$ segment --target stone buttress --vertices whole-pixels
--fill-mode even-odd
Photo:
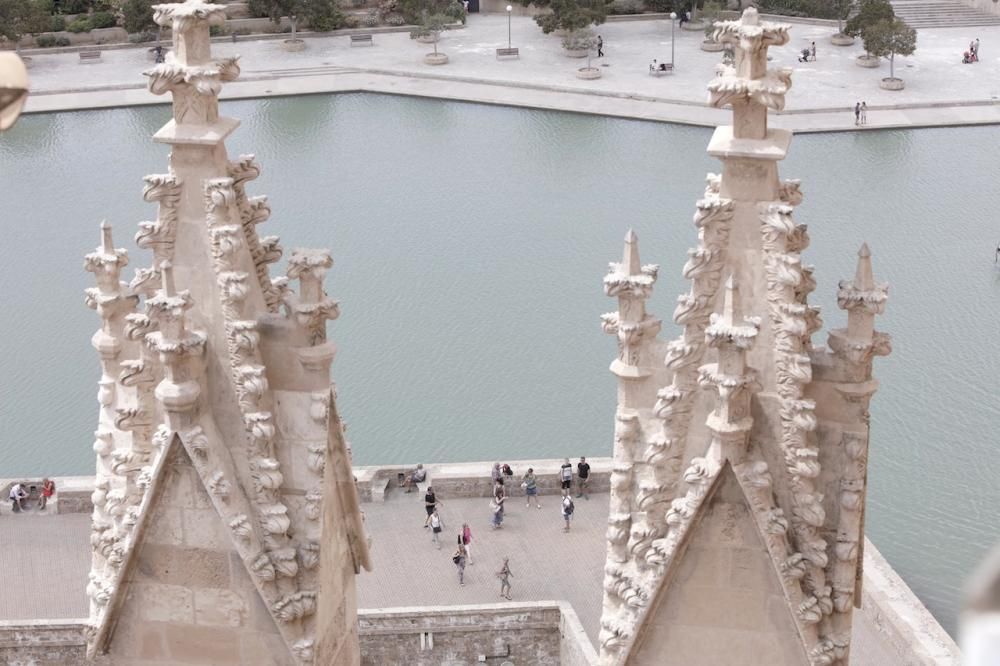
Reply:
[[[777,162],[785,157],[791,134],[767,127],[768,108],[782,110],[791,72],[767,69],[767,48],[788,42],[788,26],[761,22],[755,9],[747,9],[740,20],[716,23],[716,38],[735,47],[735,65],[723,67],[709,85],[712,106],[733,108],[733,125],[717,128],[707,150],[722,162],[722,175],[710,175],[694,217],[699,242],[682,270],[691,290],[679,297],[673,318],[683,333],[673,341],[657,339],[660,323],[644,307],[658,272],[655,265],[640,265],[636,235],[627,233],[623,262],[613,263],[604,281],[606,294],[618,297],[618,311],[602,316],[604,330],[617,336],[620,354],[610,367],[619,382],[600,644],[601,665],[742,664],[841,666],[849,663],[853,610],[861,601],[860,591],[869,430],[868,402],[878,386],[872,375],[872,357],[890,353],[889,336],[874,330],[874,317],[885,309],[887,287],[874,282],[867,245],[860,250],[855,278],[840,282],[838,305],[847,311],[847,327],[830,332],[828,348],[812,346],[812,336],[821,326],[818,310],[807,302],[815,283],[801,255],[809,243],[806,228],[792,219],[802,199],[798,181],[779,181]]]
[[[153,138],[171,147],[168,173],[146,176],[144,198],[158,207],[156,220],[140,223],[136,243],[153,254],[150,268],[139,268],[129,284],[120,281],[128,252],[113,245],[110,226],[102,225],[101,245],[86,257],[85,268],[95,274],[97,286],[87,290],[87,303],[101,315],[102,327],[92,338],[101,360],[98,427],[95,436],[97,470],[92,533],[93,561],[87,590],[90,600],[89,657],[107,663],[190,663],[359,664],[354,576],[369,565],[368,546],[329,370],[336,350],[326,337],[326,322],[338,316],[338,305],[325,294],[322,281],[333,263],[327,250],[293,250],[285,277],[272,278],[268,267],[283,255],[277,239],[256,232],[271,213],[265,197],[248,197],[245,186],[260,173],[252,155],[230,161],[223,143],[239,122],[219,115],[218,97],[222,84],[239,76],[237,59],[212,60],[208,27],[224,22],[225,6],[192,1],[154,6],[156,22],[172,30],[175,50],[147,74],[153,94],[172,93],[173,117]]]

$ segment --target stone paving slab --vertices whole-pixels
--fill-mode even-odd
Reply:
[[[707,114],[705,84],[713,75],[721,54],[700,51],[702,33],[675,30],[676,74],[650,78],[646,68],[651,58],[670,59],[670,22],[659,20],[613,22],[596,28],[605,40],[607,57],[592,61],[601,66],[602,78],[592,82],[576,79],[573,72],[586,61],[564,57],[558,37],[544,35],[528,17],[513,17],[511,29],[522,56],[516,60],[496,60],[494,48],[506,45],[506,16],[472,15],[466,28],[447,33],[438,47],[450,56],[450,63],[440,67],[425,65],[421,58],[428,48],[399,33],[375,35],[375,47],[351,47],[347,36],[309,38],[307,51],[289,54],[274,40],[214,44],[216,56],[242,55],[243,80],[226,86],[224,98],[362,90],[386,91],[487,102],[549,108],[709,125],[716,123],[714,114]],[[830,27],[795,23],[789,46],[772,49],[773,65],[793,68],[793,85],[785,112],[774,116],[774,125],[800,131],[855,129],[850,109],[860,98],[868,101],[871,127],[1000,123],[1000,81],[996,76],[1000,62],[1000,27],[920,30],[915,56],[896,59],[896,72],[908,82],[905,91],[891,92],[878,89],[878,79],[889,74],[887,61],[876,71],[853,64],[862,47],[835,47],[829,44]],[[134,87],[145,85],[140,73],[151,66],[144,49],[106,50],[101,63],[81,67],[77,53],[36,55],[30,74],[35,95],[28,100],[28,112],[166,102]],[[961,65],[961,52],[975,36],[982,40],[982,61],[974,65]],[[797,50],[816,40],[819,52],[819,62],[796,63]]]

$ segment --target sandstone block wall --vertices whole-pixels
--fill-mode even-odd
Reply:
[[[490,659],[485,663],[510,662],[518,666],[589,666],[596,663],[596,655],[571,608],[552,601],[521,604],[497,604],[443,607],[380,609],[359,612],[362,666],[381,666],[389,664],[407,664],[411,666],[472,666],[483,655]]]

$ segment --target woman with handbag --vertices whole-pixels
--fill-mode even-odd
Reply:
[[[458,578],[461,586],[464,586],[464,575],[467,559],[467,552],[463,544],[459,543],[456,551],[452,558],[452,559],[458,570]]]

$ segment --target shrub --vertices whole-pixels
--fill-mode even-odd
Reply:
[[[143,31],[128,35],[128,40],[130,43],[137,44],[151,42],[157,40],[157,34],[151,31]]]
[[[401,14],[393,12],[387,15],[384,20],[385,24],[391,26],[401,26],[405,24],[405,19]]]
[[[838,12],[835,2],[827,0],[762,0],[757,4],[761,12],[789,16],[807,17],[827,19],[836,19]]]
[[[313,0],[307,7],[305,16],[311,29],[318,32],[326,32],[338,29],[343,26],[345,18],[343,13],[337,4],[336,0]]]
[[[96,12],[90,16],[89,20],[93,28],[97,29],[115,27],[117,23],[116,17],[111,12]]]
[[[75,20],[66,27],[66,30],[73,33],[78,33],[89,32],[93,27],[93,26],[90,20],[85,18],[81,18]]]
[[[370,27],[376,27],[379,23],[379,15],[377,10],[370,10],[365,16],[362,22],[365,26]]]
[[[60,47],[66,47],[71,45],[71,41],[68,37],[62,36],[58,36],[56,39],[55,46]]]
[[[639,14],[643,12],[644,8],[642,0],[613,0],[610,6],[610,13],[614,15],[620,15]]]
[[[152,8],[153,0],[127,0],[122,4],[123,26],[128,33],[138,33],[149,30],[155,29],[156,25],[153,19],[153,12]]]
[[[270,9],[266,0],[249,0],[248,5],[248,13],[253,18],[268,18],[270,15]]]
[[[361,26],[361,22],[360,18],[356,15],[351,14],[353,15],[349,15],[345,18],[344,25],[346,28],[355,29]]]
[[[673,11],[677,11],[675,0],[645,0],[644,4],[646,8],[654,12],[661,13],[669,13]]]
[[[212,25],[209,28],[210,37],[215,37],[225,35],[225,31],[222,26]]]
[[[92,4],[91,0],[61,0],[58,9],[61,14],[76,14],[87,13],[91,8]]]
[[[66,26],[66,22],[64,17],[59,15],[51,16],[50,21],[49,30],[53,32],[57,32],[65,30]]]
[[[40,48],[50,48],[56,46],[56,37],[51,35],[41,35],[35,38],[36,46]]]

